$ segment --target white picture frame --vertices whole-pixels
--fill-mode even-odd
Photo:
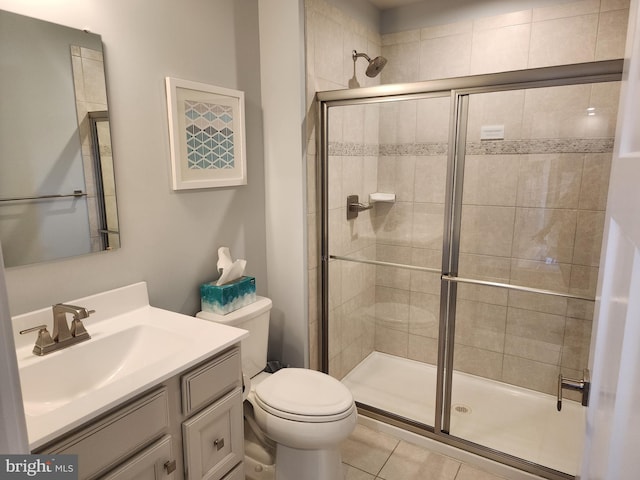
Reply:
[[[171,155],[172,190],[196,189],[247,185],[244,104],[244,92],[176,78],[166,77],[166,87]]]

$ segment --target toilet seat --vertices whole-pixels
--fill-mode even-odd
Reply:
[[[353,413],[355,406],[352,394],[341,382],[323,373],[307,369],[293,368],[287,368],[278,371],[255,387],[254,396],[256,403],[265,411],[275,416],[292,421],[313,423],[334,422],[345,418]]]

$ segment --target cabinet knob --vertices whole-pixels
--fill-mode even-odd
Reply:
[[[222,449],[224,447],[225,441],[224,443],[224,438],[220,438],[222,439],[216,439],[213,443],[214,447],[218,450]]]
[[[173,473],[176,469],[176,460],[169,460],[171,461],[166,461],[163,466],[167,474],[169,474]]]

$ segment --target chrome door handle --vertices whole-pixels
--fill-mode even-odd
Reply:
[[[583,379],[574,379],[565,377],[560,373],[558,377],[557,398],[557,410],[561,411],[562,407],[563,389],[567,389],[582,392],[581,404],[584,406],[588,406],[589,395],[590,391],[590,373],[588,369],[584,369],[583,374]]]

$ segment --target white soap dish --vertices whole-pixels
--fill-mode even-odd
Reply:
[[[378,192],[374,193],[369,193],[369,203],[383,202],[386,203],[393,203],[396,201],[396,197],[395,193],[385,193]]]

